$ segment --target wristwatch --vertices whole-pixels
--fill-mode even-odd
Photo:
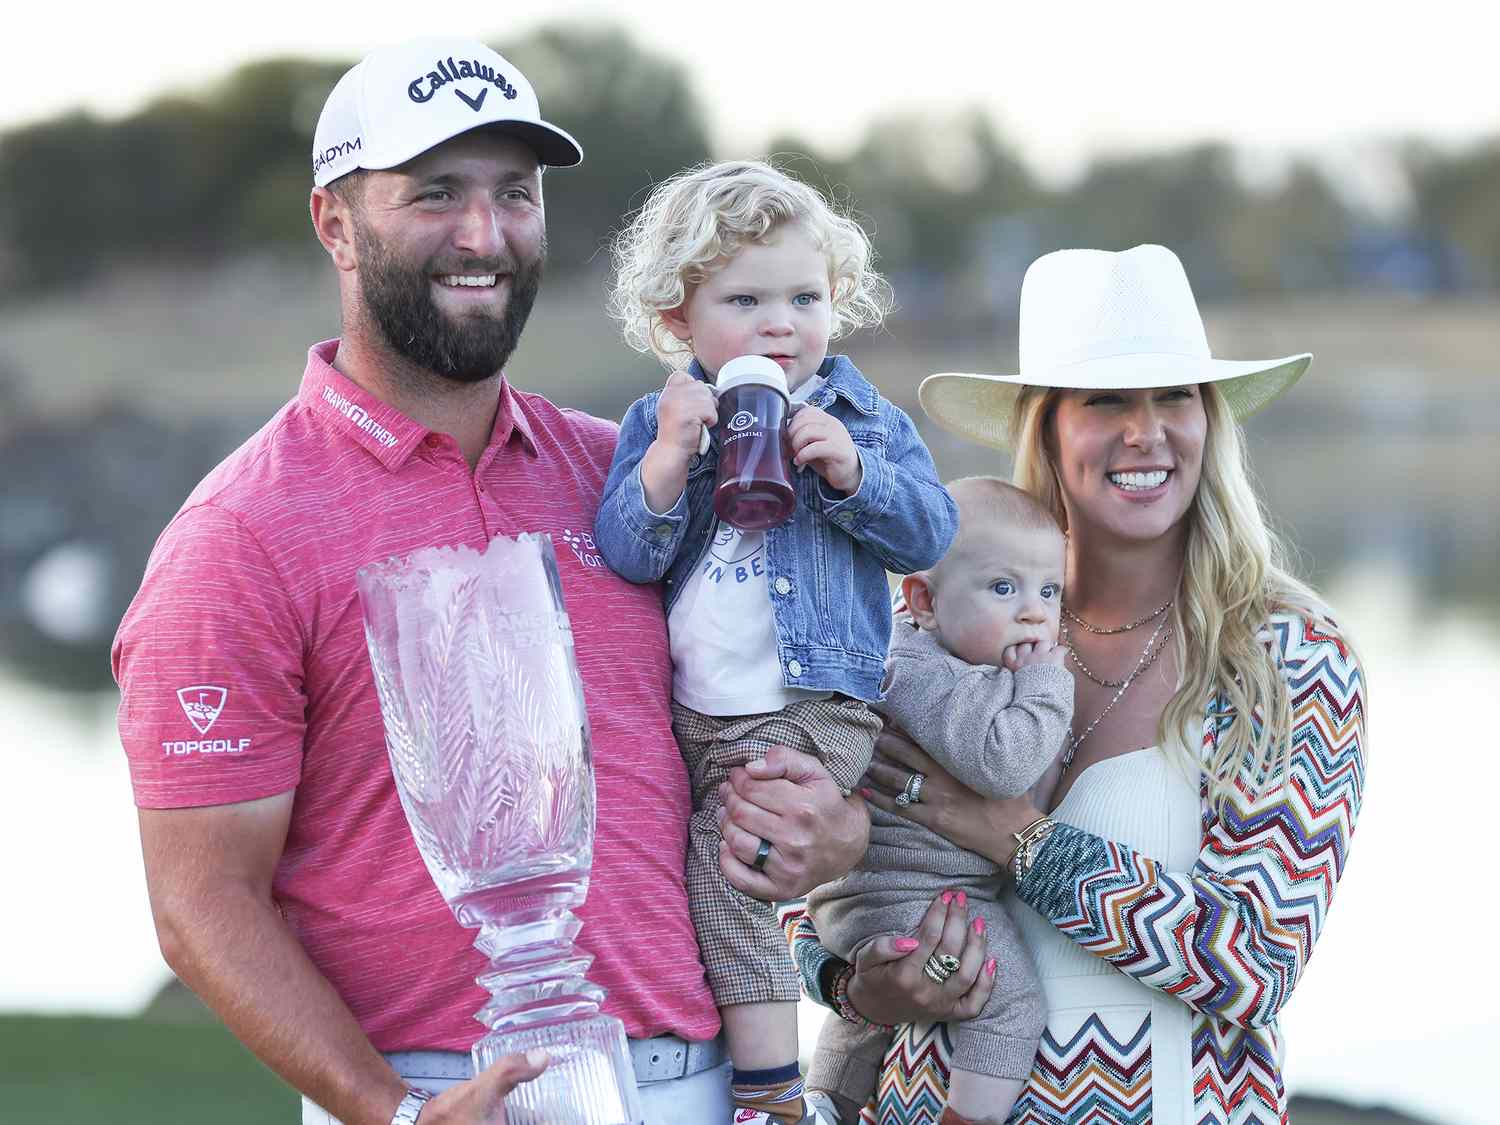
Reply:
[[[391,1121],[391,1125],[416,1125],[423,1106],[434,1096],[429,1091],[413,1088],[408,1090],[396,1109]]]

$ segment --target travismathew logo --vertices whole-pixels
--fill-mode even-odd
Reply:
[[[493,67],[474,60],[455,61],[451,57],[438,60],[435,69],[411,81],[407,90],[410,99],[419,104],[428,102],[443,86],[465,79],[477,78],[498,88],[508,101],[517,98],[517,89]],[[488,94],[488,89],[481,89],[477,97],[470,96],[456,87],[453,92],[474,111],[479,112]]]
[[[358,429],[369,434],[387,448],[395,446],[398,440],[394,434],[371,418],[363,408],[344,397],[326,385],[322,391],[322,397],[348,419],[355,423]]]

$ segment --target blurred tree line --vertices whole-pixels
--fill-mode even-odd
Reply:
[[[877,248],[908,313],[937,302],[960,316],[1010,305],[1021,270],[1037,254],[1066,244],[1113,248],[1159,240],[1179,251],[1202,294],[1384,287],[1427,292],[1500,288],[1500,138],[1456,154],[1412,143],[1396,154],[1411,202],[1399,219],[1378,220],[1343,199],[1321,169],[1294,162],[1272,186],[1252,188],[1236,172],[1236,154],[1225,144],[1205,144],[1173,152],[1098,160],[1067,190],[1044,189],[980,111],[940,120],[907,117],[874,122],[852,154],[834,158],[789,135],[769,150],[823,190],[848,199],[876,236]],[[314,247],[305,215],[312,133],[323,98],[348,64],[281,59],[248,64],[201,93],[166,95],[130,117],[106,122],[81,111],[0,134],[0,298],[88,278],[117,265],[201,264],[245,253],[308,254]],[[638,48],[621,30],[558,25],[497,46],[533,79],[548,114],[583,140],[587,170],[547,178],[549,204],[553,271],[563,274],[605,269],[607,238],[652,182],[711,155],[706,115],[679,65]]]

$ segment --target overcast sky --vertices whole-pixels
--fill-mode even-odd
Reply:
[[[1042,5],[947,3],[763,3],[746,6],[673,0],[602,3],[591,0],[512,0],[506,5],[418,6],[377,1],[315,6],[300,0],[261,0],[208,13],[200,2],[148,2],[90,11],[64,3],[25,4],[9,16],[0,56],[0,128],[81,105],[103,113],[126,113],[165,89],[197,86],[248,60],[281,54],[354,59],[374,46],[420,35],[461,32],[497,42],[558,18],[621,22],[648,46],[685,64],[712,118],[722,155],[750,152],[778,133],[793,131],[828,150],[853,145],[873,115],[906,109],[937,113],[982,103],[1034,169],[1057,182],[1075,173],[1096,153],[1161,148],[1207,137],[1228,140],[1249,155],[1252,170],[1270,176],[1288,152],[1316,154],[1358,193],[1378,198],[1389,192],[1381,162],[1370,155],[1380,139],[1409,135],[1453,145],[1500,133],[1500,102],[1491,79],[1494,37],[1473,15],[1485,6],[1437,0],[1398,9],[1399,19],[1370,4],[1268,0],[1254,6],[1160,1]]]

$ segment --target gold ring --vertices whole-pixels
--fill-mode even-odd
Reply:
[[[926,961],[923,968],[924,974],[939,984],[945,983],[957,969],[959,964],[958,959],[951,955],[933,953]]]

